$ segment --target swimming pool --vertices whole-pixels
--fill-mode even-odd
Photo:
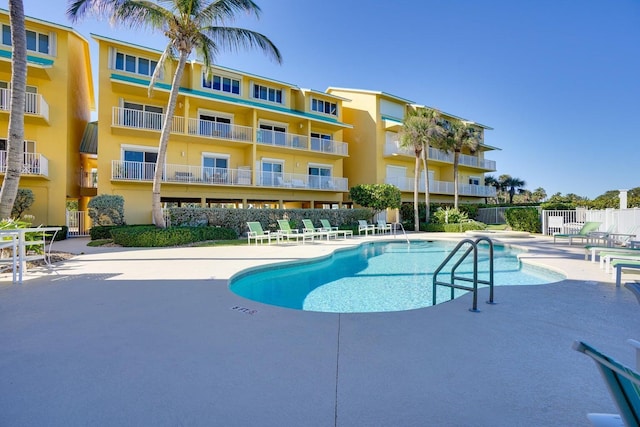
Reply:
[[[409,245],[405,242],[383,242],[365,243],[355,248],[336,252],[331,257],[319,260],[267,266],[232,278],[230,285],[231,291],[248,299],[268,304],[302,310],[341,313],[400,311],[432,306],[432,273],[458,243],[453,241],[414,241]],[[563,280],[564,276],[556,272],[523,264],[516,258],[519,251],[495,244],[494,249],[494,286],[543,284]],[[479,279],[488,279],[489,255],[488,246],[479,244]],[[450,288],[439,287],[437,291],[437,303],[448,301],[450,297]],[[472,264],[466,261],[457,272],[472,277]],[[438,277],[442,279],[449,270],[445,268]],[[462,295],[467,291],[456,290],[455,297]]]

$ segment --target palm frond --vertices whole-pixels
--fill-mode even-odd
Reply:
[[[164,65],[167,59],[173,57],[172,46],[170,43],[165,49],[162,54],[158,61],[150,81],[148,89],[148,96],[151,97],[153,96],[153,88],[160,76],[164,67]]]
[[[210,27],[205,27],[201,29],[202,34],[206,35],[219,49],[229,50],[234,52],[238,51],[242,48],[257,48],[261,50],[278,63],[282,63],[282,57],[277,47],[264,35],[250,30],[232,27],[223,27],[214,26]]]
[[[202,7],[199,13],[205,20],[217,24],[222,24],[226,22],[233,22],[239,12],[245,12],[258,18],[260,17],[261,10],[257,4],[250,0],[216,0],[205,7]],[[196,2],[200,0],[192,0]]]

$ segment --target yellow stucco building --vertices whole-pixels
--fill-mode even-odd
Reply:
[[[403,203],[413,201],[415,155],[413,150],[400,147],[398,135],[408,107],[431,107],[420,106],[409,100],[383,92],[359,89],[329,87],[326,92],[350,100],[343,103],[344,120],[353,127],[344,131],[345,138],[349,141],[350,158],[345,159],[344,169],[351,185],[375,183],[388,183],[397,186],[402,192]],[[459,203],[479,203],[484,202],[485,197],[495,197],[496,191],[494,187],[484,186],[484,173],[496,171],[496,162],[485,158],[485,152],[497,149],[484,143],[484,132],[492,128],[479,124],[474,123],[482,141],[474,154],[467,150],[460,154],[458,170],[459,186]],[[429,189],[431,203],[452,203],[454,195],[453,153],[449,153],[430,147],[428,151]],[[444,120],[466,120],[444,112],[440,112]],[[424,193],[424,174],[420,180],[418,191]]]
[[[88,196],[82,197],[80,181],[82,164],[79,152],[81,139],[95,102],[88,41],[71,28],[26,16],[25,23],[27,34],[27,79],[25,117],[24,122],[25,151],[23,168],[19,187],[31,189],[35,197],[34,203],[27,213],[35,216],[34,224],[65,225],[67,201],[80,201],[81,206],[88,201]],[[12,55],[9,12],[0,8],[0,23],[2,30],[0,49],[0,181],[4,178],[6,166],[7,132],[9,120],[11,71],[12,67],[11,59]]]
[[[344,141],[343,132],[352,126],[344,122],[341,97],[252,74],[217,66],[207,70],[198,60],[187,63],[181,85],[163,175],[161,198],[166,206],[195,204],[201,206],[312,208],[340,206],[350,185],[343,171],[343,161],[349,157],[348,142]],[[148,97],[148,85],[161,53],[155,50],[93,34],[99,46],[98,187],[100,193],[124,195],[125,213],[128,223],[150,223],[151,189],[159,139],[176,61],[167,61],[152,96]]]
[[[414,181],[414,153],[398,145],[398,134],[408,107],[415,106],[413,102],[391,94],[368,90],[330,87],[325,91],[307,89],[271,78],[218,66],[206,70],[200,61],[188,62],[183,75],[163,175],[161,197],[165,206],[325,208],[350,206],[349,187],[361,183],[390,183],[401,189],[403,201],[412,202]],[[88,41],[71,28],[27,17],[28,76],[25,122],[25,163],[20,187],[34,190],[35,203],[28,213],[35,215],[37,224],[64,225],[67,201],[78,201],[79,209],[85,212],[88,201],[97,194],[124,195],[127,223],[151,223],[151,189],[161,130],[176,62],[168,60],[150,97],[147,91],[161,51],[98,35],[91,35],[98,47],[97,91],[99,95],[98,120],[88,123],[95,101]],[[497,149],[484,143],[485,125],[475,124],[483,140],[476,152],[462,152],[459,167],[459,202],[481,202],[495,195],[495,189],[484,185],[484,173],[496,171],[496,162],[485,158],[485,152]],[[0,48],[0,133],[0,180],[6,167],[6,137],[8,124],[11,70],[11,45],[8,11],[0,10],[2,41]],[[431,201],[453,202],[453,154],[430,148],[428,152]],[[441,113],[445,119],[460,120],[455,115]],[[424,176],[420,184],[421,193],[424,187]]]

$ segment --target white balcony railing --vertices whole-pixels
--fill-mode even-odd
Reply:
[[[31,175],[48,176],[48,159],[44,156],[38,153],[24,153],[24,161],[23,161],[21,173],[27,175]],[[6,173],[7,167],[7,151],[0,151],[0,173]]]
[[[492,171],[496,171],[496,162],[492,160],[481,159],[476,156],[461,154],[459,156],[459,165],[484,169]],[[414,150],[410,148],[405,148],[399,147],[395,142],[386,142],[384,148],[384,155],[402,155],[414,157],[415,155]],[[438,149],[429,146],[428,155],[429,160],[434,160],[453,164],[454,160],[454,153],[447,153],[439,149]]]
[[[166,164],[163,173],[163,182],[172,183],[187,183],[221,185],[251,185],[251,170],[247,168],[232,169],[170,164]],[[113,180],[140,181],[150,181],[154,180],[155,163],[151,162],[140,162],[112,160],[112,171],[111,175]]]
[[[262,171],[259,175],[259,181],[257,185],[263,187],[291,188],[296,189],[308,189],[334,191],[348,191],[348,182],[347,178],[328,176],[308,175],[277,172],[270,172]]]
[[[49,120],[49,105],[41,94],[27,92],[25,95],[25,113],[42,117],[47,121]],[[10,101],[11,91],[4,88],[0,90],[0,110],[9,111],[10,107]]]
[[[157,113],[119,107],[113,107],[112,112],[112,126],[148,130],[161,131],[166,114]],[[184,133],[184,126],[185,122],[184,117],[174,116],[173,119],[171,133]]]
[[[252,142],[253,128],[245,126],[241,126],[232,124],[214,122],[205,120],[195,119],[188,119],[188,132],[190,135],[194,135],[211,138],[245,142]]]
[[[459,184],[458,189],[459,195],[464,196],[491,197],[496,197],[496,187],[470,184]],[[454,195],[454,183],[449,181],[443,181],[429,180],[429,192],[436,194],[443,194]],[[385,177],[385,183],[394,185],[402,191],[414,191],[414,178],[410,177]],[[421,193],[425,187],[424,179],[420,179],[418,189]]]
[[[317,138],[309,138],[304,135],[295,134],[262,129],[258,129],[256,133],[256,139],[258,143],[268,145],[299,149],[332,154],[343,155],[348,155],[348,144],[337,140]]]
[[[98,179],[98,175],[96,170],[91,172],[83,172],[85,173],[80,176],[80,187],[83,188],[97,188]]]

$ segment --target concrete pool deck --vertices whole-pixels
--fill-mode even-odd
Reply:
[[[581,339],[628,366],[635,366],[635,352],[625,341],[629,338],[640,339],[640,305],[635,293],[626,287],[616,288],[610,275],[600,270],[598,264],[585,261],[582,247],[553,244],[551,238],[541,237],[499,240],[531,250],[522,258],[563,271],[568,280],[542,286],[499,287],[495,290],[497,305],[480,304],[481,313],[470,313],[471,295],[438,306],[404,312],[351,314],[312,313],[270,306],[244,299],[228,291],[227,280],[238,271],[258,265],[328,255],[338,248],[381,238],[362,237],[312,244],[143,249],[85,247],[87,239],[73,239],[54,243],[54,250],[83,254],[55,265],[52,270],[30,271],[23,285],[11,284],[8,274],[0,275],[0,425],[23,426],[45,425],[264,426],[587,426],[587,412],[617,412],[595,365],[589,358],[571,349],[572,341]],[[462,234],[411,234],[412,239],[465,238]],[[479,302],[487,299],[487,289],[480,291]]]

